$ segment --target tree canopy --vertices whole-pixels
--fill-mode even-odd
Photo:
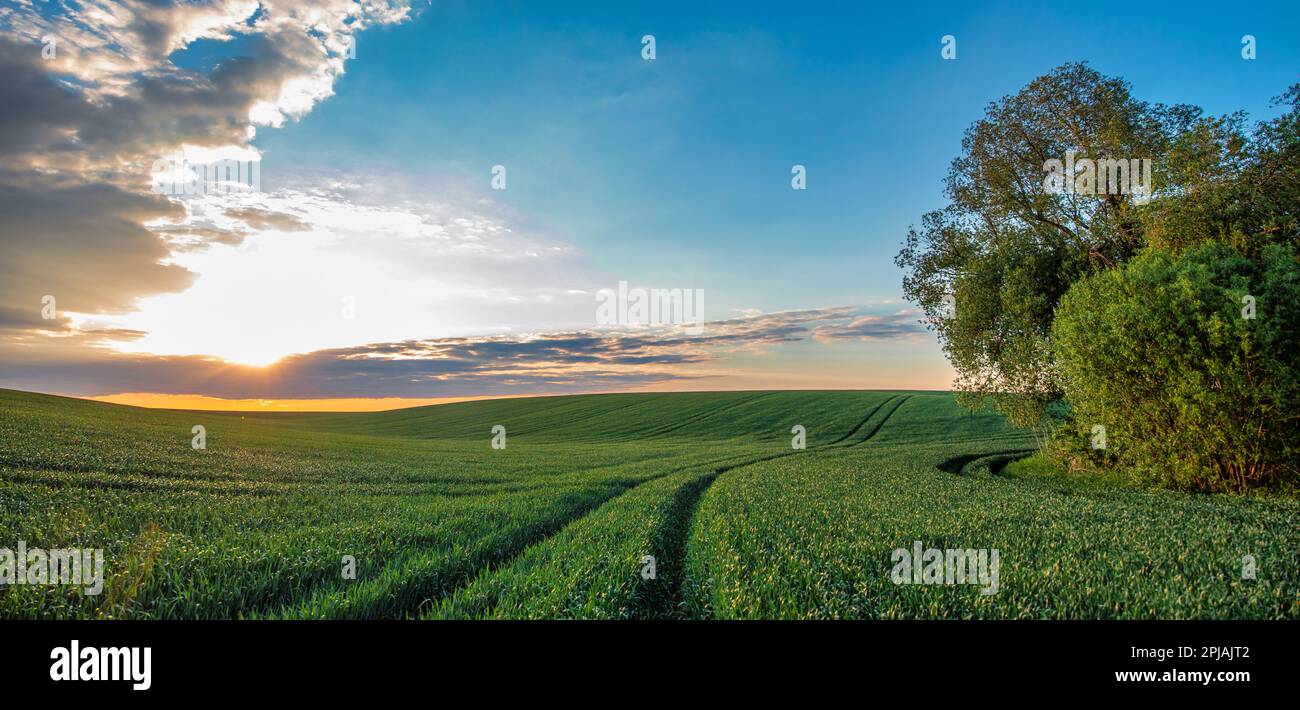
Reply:
[[[895,262],[904,270],[903,293],[919,305],[955,369],[959,401],[976,409],[990,404],[1022,426],[1042,426],[1049,411],[1064,412],[1068,431],[1105,419],[1122,436],[1108,460],[1159,474],[1168,482],[1205,488],[1243,488],[1297,480],[1296,467],[1277,458],[1295,455],[1295,431],[1297,333],[1294,307],[1282,308],[1280,300],[1295,304],[1300,244],[1300,83],[1277,99],[1285,113],[1248,129],[1244,113],[1210,117],[1194,106],[1147,103],[1134,98],[1127,83],[1075,62],[1063,65],[988,106],[984,117],[969,127],[944,181],[948,204],[910,229]],[[1266,299],[1272,310],[1258,320],[1229,318],[1245,294]]]
[[[966,130],[960,156],[953,160],[944,182],[948,206],[923,216],[919,228],[912,227],[895,262],[904,270],[903,293],[920,306],[957,373],[955,386],[966,405],[977,407],[989,402],[1023,426],[1039,425],[1048,404],[1064,395],[1051,347],[1051,328],[1057,306],[1072,285],[1090,275],[1125,264],[1149,246],[1176,252],[1211,241],[1223,241],[1256,256],[1266,243],[1295,243],[1300,195],[1296,105],[1300,84],[1281,97],[1292,111],[1247,133],[1243,114],[1210,118],[1195,106],[1146,103],[1133,97],[1126,81],[1102,75],[1083,63],[1065,64],[988,106],[985,116]],[[1080,176],[1085,172],[1083,161],[1149,161],[1151,178],[1146,191],[1115,189],[1114,180],[1098,185],[1107,171],[1098,169],[1083,190],[1051,190],[1046,183],[1051,160],[1073,165]],[[1128,187],[1142,180],[1130,173]]]

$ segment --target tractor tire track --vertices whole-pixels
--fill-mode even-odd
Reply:
[[[530,526],[515,540],[504,540],[502,544],[453,563],[445,570],[438,570],[431,581],[421,579],[410,570],[435,559],[440,551],[428,551],[405,555],[392,559],[381,568],[377,576],[360,583],[351,585],[346,594],[334,602],[322,601],[320,608],[314,610],[330,618],[403,618],[419,612],[438,599],[450,597],[480,577],[510,564],[528,549],[550,538],[614,500],[651,481],[697,466],[705,466],[730,459],[735,455],[694,464],[686,464],[638,481],[610,482],[606,495],[598,495],[584,504],[576,506],[567,514],[556,519],[540,521]],[[359,595],[375,591],[390,599],[411,599],[413,603],[398,602],[382,609],[376,610],[353,606],[353,600]],[[277,618],[298,616],[301,606],[311,607],[311,596],[305,601],[284,604],[266,615]],[[315,596],[327,599],[340,591],[338,584],[318,589]]]
[[[937,468],[944,472],[957,475],[972,475],[971,466],[983,462],[988,464],[990,473],[997,475],[1010,463],[1036,453],[1037,449],[1015,449],[1017,450],[994,451],[960,455],[949,458],[938,464]]]
[[[880,402],[849,432],[832,442],[806,449],[784,451],[721,467],[712,473],[685,485],[679,494],[662,538],[666,542],[656,559],[666,561],[668,587],[657,594],[646,595],[650,603],[636,611],[641,618],[679,619],[686,618],[687,555],[690,532],[695,526],[701,500],[718,478],[727,472],[777,459],[812,451],[823,451],[847,448],[838,445],[852,437],[889,403],[897,401],[895,405],[863,439],[853,445],[862,443],[874,436],[884,424],[911,395],[894,395]]]
[[[877,423],[875,427],[860,440],[848,445],[850,448],[864,444],[875,436],[898,410],[904,404],[912,398],[909,394],[900,398],[892,409]]]
[[[683,618],[685,606],[684,591],[686,584],[686,550],[690,531],[694,526],[699,504],[706,492],[722,473],[809,451],[825,450],[852,437],[889,403],[895,402],[893,407],[860,443],[872,437],[909,397],[895,395],[881,402],[848,433],[830,444],[734,460],[745,455],[737,454],[697,463],[680,465],[630,485],[624,486],[576,510],[575,514],[542,526],[538,534],[529,535],[519,544],[496,550],[466,565],[455,565],[461,569],[477,569],[478,573],[460,574],[449,584],[441,584],[434,595],[423,595],[419,603],[394,609],[384,616],[412,616],[427,612],[442,599],[450,598],[480,580],[511,566],[531,549],[546,542],[625,495],[653,481],[694,468],[724,464],[684,484],[676,493],[660,539],[664,541],[656,552],[656,560],[663,560],[665,573],[658,588],[642,596],[634,615],[643,618]],[[661,434],[717,414],[719,410],[711,410],[665,430]],[[473,610],[473,616],[491,616],[496,604],[488,601],[484,606]],[[771,393],[762,393],[732,405],[747,404]]]
[[[878,411],[890,402],[898,398],[898,394],[885,399],[875,407],[855,426],[848,432],[839,438],[826,445],[827,446],[834,446],[843,442],[849,439],[864,427]]]
[[[739,406],[750,404],[760,399],[777,394],[776,392],[762,392],[748,398],[735,401],[721,408],[707,410],[678,423],[670,425],[666,428],[649,432],[637,438],[660,437],[681,429]]]
[[[888,404],[895,402],[893,407],[862,440],[850,445],[855,446],[872,438],[911,395],[895,395],[886,399],[876,406],[849,432],[832,442],[807,449],[785,451],[718,468],[714,473],[683,486],[666,527],[664,548],[656,559],[668,560],[668,588],[659,594],[646,595],[651,602],[645,607],[636,610],[641,618],[680,619],[686,618],[687,557],[690,532],[695,527],[702,498],[721,475],[730,471],[789,456],[815,451],[823,451],[849,448],[838,445],[851,438],[864,427]]]
[[[541,535],[535,536],[524,544],[513,547],[484,564],[478,566],[478,572],[467,576],[456,585],[444,589],[437,599],[431,596],[424,599],[412,609],[404,609],[404,616],[416,616],[434,609],[441,599],[448,599],[479,581],[510,567],[532,549],[560,535],[566,530],[633,491],[654,481],[698,467],[706,467],[736,458],[738,454],[734,454],[706,461],[681,465],[659,474],[654,475],[630,485],[586,508],[579,513],[564,520],[562,524]],[[472,609],[472,617],[489,617],[497,606],[493,601]]]
[[[636,607],[633,614],[638,618],[681,619],[687,618],[685,592],[687,581],[687,560],[690,531],[694,529],[701,499],[718,478],[725,473],[764,462],[817,450],[824,450],[827,445],[810,449],[789,450],[719,467],[712,472],[686,484],[680,489],[660,539],[665,542],[656,552],[656,560],[662,560],[666,583],[643,596],[647,601]]]

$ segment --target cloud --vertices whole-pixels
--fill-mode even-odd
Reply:
[[[186,211],[173,222],[155,224],[173,248],[172,262],[200,276],[185,292],[150,297],[137,312],[114,318],[114,325],[150,333],[122,349],[166,355],[206,354],[237,362],[265,363],[290,354],[409,338],[578,329],[595,326],[597,288],[612,282],[589,265],[583,254],[544,228],[522,224],[496,202],[476,203],[436,194],[422,200],[408,199],[397,188],[398,179],[353,175],[349,185],[313,181],[316,187],[287,187],[273,191],[199,196],[186,200]],[[341,317],[344,302],[353,316]],[[379,182],[390,189],[377,190],[372,183]]]
[[[478,192],[389,175],[277,175],[277,189],[167,197],[152,191],[159,161],[201,162],[229,156],[255,157],[254,131],[302,116],[332,93],[354,34],[371,25],[400,22],[410,14],[409,3],[338,0],[197,3],[93,0],[69,5],[22,3],[0,7],[0,100],[7,108],[0,115],[0,236],[8,258],[0,266],[0,307],[39,314],[41,296],[54,295],[62,318],[52,321],[11,318],[0,330],[0,349],[41,347],[32,338],[57,332],[61,343],[94,342],[98,347],[167,355],[205,354],[258,363],[284,354],[410,337],[412,327],[435,336],[588,326],[593,318],[592,290],[606,284],[571,246]],[[340,324],[340,298],[356,299],[362,318]],[[111,318],[94,333],[71,332],[91,318]],[[52,59],[42,55],[48,39],[54,41]],[[131,336],[124,342],[111,341],[113,331]]]
[[[928,332],[925,326],[919,319],[922,313],[912,308],[898,313],[886,315],[862,315],[846,323],[824,324],[813,330],[813,337],[819,340],[856,339],[863,341],[918,337]]]
[[[256,125],[278,125],[302,115],[332,93],[334,83],[343,73],[349,38],[370,25],[402,21],[411,11],[406,1],[216,0],[204,3],[133,0],[89,0],[77,3],[36,3],[24,0],[0,8],[0,179],[0,234],[6,258],[0,264],[0,309],[39,312],[41,296],[55,295],[60,310],[86,314],[110,314],[131,311],[141,297],[183,290],[192,284],[196,275],[168,259],[173,254],[240,242],[241,230],[186,224],[186,205],[151,192],[150,167],[157,161],[190,149],[250,151]],[[188,67],[184,55],[199,40],[230,44],[229,56],[210,67]],[[246,230],[298,228],[286,215],[243,214]],[[12,330],[22,319],[8,318],[0,337],[21,339],[30,334]],[[77,319],[56,321],[67,328]]]
[[[180,253],[202,251],[214,245],[237,246],[243,242],[248,232],[241,229],[228,229],[190,224],[185,224],[154,230],[167,244],[172,253]]]
[[[845,307],[767,313],[709,322],[701,335],[668,328],[593,331],[596,290],[616,283],[591,269],[572,245],[485,195],[425,184],[404,190],[393,176],[317,176],[307,184],[281,180],[274,190],[170,197],[153,192],[151,171],[160,160],[255,156],[256,131],[298,119],[334,92],[353,36],[369,26],[401,22],[412,13],[406,0],[213,0],[209,2],[125,0],[43,3],[20,0],[0,6],[0,234],[0,385],[78,395],[130,392],[191,393],[231,398],[404,397],[607,391],[697,377],[696,367],[794,342],[906,338],[920,331],[898,315],[883,316]],[[267,360],[296,351],[268,369],[237,365],[212,355]],[[340,296],[355,297],[360,317],[340,323]],[[56,318],[40,317],[44,295],[56,297]],[[258,352],[224,353],[231,342]]]
[[[241,221],[249,228],[256,231],[270,230],[283,231],[304,231],[311,229],[309,225],[298,217],[288,213],[256,208],[237,208],[225,210],[225,216]]]
[[[0,222],[3,226],[4,259],[0,261],[0,303],[8,308],[39,313],[43,295],[55,295],[59,309],[91,313],[121,313],[131,309],[135,299],[143,293],[183,289],[191,283],[192,275],[183,268],[162,263],[169,253],[168,246],[142,224],[147,220],[179,215],[180,210],[160,196],[127,191],[113,184],[89,182],[73,176],[13,173],[0,171]]]
[[[0,366],[0,386],[22,386],[84,396],[125,392],[195,394],[226,398],[440,397],[611,391],[698,377],[690,366],[717,362],[738,351],[759,349],[816,338],[862,337],[853,326],[871,318],[852,306],[772,313],[707,323],[702,334],[692,335],[677,327],[552,333],[510,336],[416,339],[325,350],[288,357],[268,368],[241,366],[206,357],[133,355],[86,347],[73,359],[66,349],[53,356],[19,353]],[[910,329],[887,329],[871,337],[910,337]]]

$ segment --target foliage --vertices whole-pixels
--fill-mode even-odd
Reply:
[[[1223,244],[1197,246],[1178,258],[1153,249],[1122,268],[1100,273],[1075,285],[1062,301],[1054,323],[1053,342],[1067,396],[1072,405],[1077,433],[1085,437],[1095,425],[1105,426],[1108,453],[1119,465],[1130,466],[1147,477],[1186,487],[1238,491],[1260,486],[1296,487],[1300,482],[1300,426],[1296,426],[1300,402],[1300,270],[1292,247],[1269,244],[1256,262]],[[1243,299],[1254,299],[1253,317],[1248,317]]]
[[[1056,351],[1052,346],[1052,324],[1057,305],[1073,284],[1095,273],[1122,266],[1147,247],[1176,253],[1210,242],[1226,242],[1253,259],[1269,244],[1300,244],[1300,84],[1277,100],[1290,111],[1247,132],[1242,113],[1210,118],[1193,106],[1150,104],[1133,98],[1126,83],[1076,63],[1063,65],[996,102],[969,129],[945,179],[948,206],[923,216],[920,228],[911,228],[896,261],[904,271],[904,294],[920,306],[954,368],[961,403],[976,409],[989,403],[1024,427],[1040,426],[1049,404],[1063,396]],[[1048,160],[1064,160],[1070,151],[1082,158],[1152,161],[1152,180],[1144,200],[1132,192],[1061,192],[1046,189],[1044,168]]]
[[[960,156],[953,161],[945,180],[948,207],[923,216],[921,229],[912,228],[896,261],[905,271],[904,294],[922,308],[958,374],[955,389],[966,393],[970,405],[987,399],[1023,426],[1038,425],[1045,403],[1061,395],[1050,358],[1049,336],[1053,309],[1072,283],[1096,270],[1124,262],[1143,245],[1135,194],[1057,193],[1044,189],[1044,164],[1050,160],[1065,160],[1071,150],[1081,158],[1162,159],[1173,140],[1197,120],[1199,111],[1191,107],[1152,105],[1134,99],[1124,81],[1103,76],[1083,64],[1066,64],[1033,81],[1018,93],[990,104],[985,116],[966,131]]]
[[[1300,247],[1300,84],[1296,84],[1273,102],[1290,109],[1278,118],[1259,124],[1251,135],[1246,132],[1242,115],[1203,119],[1176,139],[1168,154],[1163,173],[1169,183],[1143,211],[1141,219],[1148,245],[1175,254],[1208,242],[1228,243],[1244,254],[1257,259],[1268,244],[1289,244]]]

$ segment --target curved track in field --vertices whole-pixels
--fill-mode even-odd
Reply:
[[[1008,464],[1027,457],[1035,453],[1037,449],[1017,449],[1011,450],[965,454],[949,458],[940,463],[937,468],[942,471],[953,474],[962,475],[971,475],[980,467],[987,467],[990,473],[997,475],[1001,473]]]
[[[762,392],[748,398],[728,403],[726,407],[706,410],[683,421],[670,425],[666,428],[646,432],[645,437],[658,437],[675,432],[697,423],[711,418],[728,409],[734,409],[742,405],[747,405],[774,394],[770,392]]]
[[[531,548],[541,544],[615,500],[644,485],[675,473],[734,459],[733,455],[706,462],[682,465],[633,483],[612,487],[610,494],[575,508],[570,515],[561,519],[542,522],[515,544],[508,544],[455,566],[448,576],[436,576],[427,585],[416,581],[413,588],[404,588],[420,578],[416,575],[402,573],[419,567],[430,558],[420,553],[391,561],[383,570],[380,577],[361,584],[380,588],[386,598],[413,599],[413,604],[400,603],[385,609],[339,609],[339,616],[350,618],[358,615],[364,618],[404,618],[417,614],[442,598],[449,597],[481,577],[508,566]],[[301,604],[293,603],[280,608],[276,615],[289,616]],[[326,594],[338,591],[336,586],[321,591]],[[350,595],[355,593],[361,585],[349,589]]]
[[[863,438],[850,445],[851,446],[858,446],[864,444],[874,437],[893,416],[911,397],[909,396],[901,396],[894,405]]]
[[[810,451],[823,450],[852,438],[866,427],[889,403],[894,404],[855,445],[866,441],[876,434],[909,396],[892,396],[878,404],[848,432],[829,444],[802,449],[792,449],[759,456],[735,455],[707,462],[680,466],[629,487],[568,520],[560,527],[494,561],[479,574],[466,579],[442,596],[448,597],[513,565],[531,550],[540,546],[639,487],[674,474],[721,464],[682,485],[677,491],[664,521],[659,527],[661,544],[652,550],[659,567],[658,584],[650,583],[648,592],[636,600],[629,611],[630,616],[641,618],[680,619],[684,617],[687,543],[700,501],[711,485],[725,473],[753,465]],[[731,406],[697,414],[688,421],[655,433],[663,434],[715,416]],[[474,616],[492,616],[497,607],[492,600],[472,606],[468,613]],[[428,599],[407,614],[427,612],[434,600]],[[730,404],[752,403],[764,394]]]
[[[900,397],[896,395],[883,400],[878,404],[856,425],[849,431],[837,439],[826,445],[829,446],[834,446],[848,440],[864,427],[871,421],[872,417],[884,407],[891,402]]]
[[[640,487],[672,475],[702,468],[701,476],[682,485],[661,528],[664,543],[655,558],[664,561],[662,583],[657,592],[647,595],[633,612],[637,617],[669,618],[682,616],[686,542],[701,497],[720,475],[739,468],[826,447],[854,438],[890,403],[894,405],[857,444],[873,436],[908,396],[894,395],[880,402],[855,426],[830,444],[763,455],[733,454],[696,463],[672,465],[667,470],[627,485],[616,486],[587,504],[575,507],[568,516],[541,522],[519,539],[451,565],[445,574],[419,574],[438,558],[439,552],[420,552],[390,561],[378,577],[353,587],[342,597],[337,596],[342,588],[335,586],[321,590],[323,615],[374,618],[399,618],[417,616],[436,607],[441,601],[511,566],[533,550]],[[757,393],[696,414],[652,433],[655,437],[669,434],[774,394]],[[289,617],[302,609],[302,601],[283,606],[272,614]],[[495,608],[490,601],[472,611],[478,616],[491,616]],[[360,595],[386,600],[377,609],[356,598]],[[335,596],[337,607],[325,600]],[[314,608],[308,599],[307,608]]]
[[[886,399],[877,405],[847,433],[830,443],[805,449],[791,450],[719,468],[705,479],[683,502],[684,506],[680,512],[676,511],[670,524],[672,528],[667,537],[673,542],[666,558],[677,562],[672,568],[667,592],[654,607],[642,610],[645,616],[653,618],[684,618],[686,602],[685,597],[687,543],[690,531],[694,526],[699,504],[706,492],[721,475],[730,471],[776,459],[812,451],[819,451],[835,448],[847,448],[839,445],[852,438],[889,404],[894,405],[863,438],[846,446],[856,446],[864,443],[874,437],[905,401],[910,400],[910,395],[897,395]]]

